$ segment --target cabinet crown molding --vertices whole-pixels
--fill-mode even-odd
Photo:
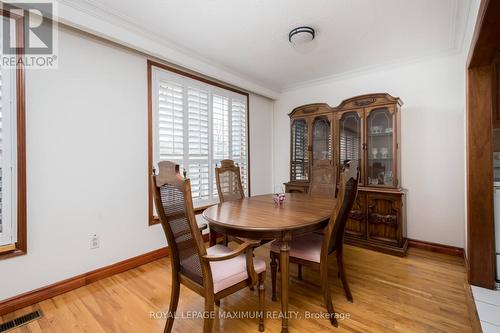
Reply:
[[[373,106],[391,104],[396,104],[401,107],[404,103],[399,97],[395,97],[387,93],[373,93],[371,94],[366,94],[357,96],[343,100],[338,106],[334,107],[329,106],[327,103],[317,103],[307,104],[294,108],[289,115],[290,117],[302,114],[306,115],[315,112],[319,113],[323,112],[327,112],[329,113],[352,108],[352,109],[369,106]]]

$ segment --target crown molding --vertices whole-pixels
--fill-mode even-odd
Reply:
[[[59,20],[60,22],[144,53],[209,77],[257,94],[276,100],[283,93],[325,83],[331,81],[342,80],[379,71],[384,71],[437,58],[459,54],[465,50],[464,42],[467,31],[467,24],[471,19],[472,0],[467,0],[464,6],[459,5],[460,0],[453,0],[450,9],[450,38],[447,47],[440,51],[423,55],[355,69],[286,85],[280,88],[267,85],[212,60],[204,57],[190,49],[183,47],[135,23],[133,19],[111,8],[105,7],[97,0],[56,0],[58,4]]]
[[[387,71],[401,67],[450,56],[463,55],[467,53],[467,46],[465,42],[468,30],[470,26],[474,26],[475,17],[473,12],[472,0],[466,0],[467,4],[462,8],[466,13],[463,19],[463,24],[459,24],[461,12],[460,11],[459,0],[453,0],[450,12],[451,17],[450,24],[450,38],[448,42],[448,46],[444,49],[440,51],[430,53],[423,55],[396,60],[391,61],[387,63],[378,64],[355,69],[343,72],[324,76],[310,80],[306,80],[293,84],[286,85],[280,92],[282,94],[297,90],[337,81],[344,80],[381,71]]]
[[[336,74],[324,76],[317,78],[300,82],[295,84],[288,85],[279,92],[282,94],[297,90],[306,88],[337,81],[349,79],[378,72],[388,71],[402,67],[429,61],[441,58],[462,54],[461,50],[457,50],[453,49],[429,54],[424,56],[402,59],[398,61],[392,61],[388,63],[374,65],[360,68]]]
[[[266,97],[274,100],[278,98],[279,91],[244,75],[203,57],[189,50],[176,45],[157,34],[135,24],[131,18],[121,15],[106,8],[94,1],[88,0],[56,0],[58,6],[56,21],[108,40],[187,69],[225,83]]]

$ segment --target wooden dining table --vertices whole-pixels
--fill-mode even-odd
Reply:
[[[215,244],[215,238],[217,233],[259,240],[268,240],[275,239],[280,241],[281,297],[281,304],[282,332],[288,332],[289,266],[289,253],[290,249],[289,242],[295,237],[312,232],[321,230],[326,226],[334,208],[335,202],[334,198],[297,193],[287,193],[285,200],[282,204],[274,203],[272,194],[254,196],[234,201],[228,201],[209,207],[203,212],[203,216],[208,222],[210,230],[210,239],[211,245]]]

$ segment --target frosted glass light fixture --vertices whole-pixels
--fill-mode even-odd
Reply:
[[[295,46],[306,44],[312,41],[315,37],[315,30],[310,27],[304,26],[302,27],[298,27],[290,31],[289,36],[289,42],[293,44]]]

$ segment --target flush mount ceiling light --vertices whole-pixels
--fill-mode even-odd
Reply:
[[[298,45],[302,45],[312,41],[315,37],[315,30],[310,27],[304,26],[302,27],[298,27],[290,31],[289,36],[289,42],[296,46]]]

